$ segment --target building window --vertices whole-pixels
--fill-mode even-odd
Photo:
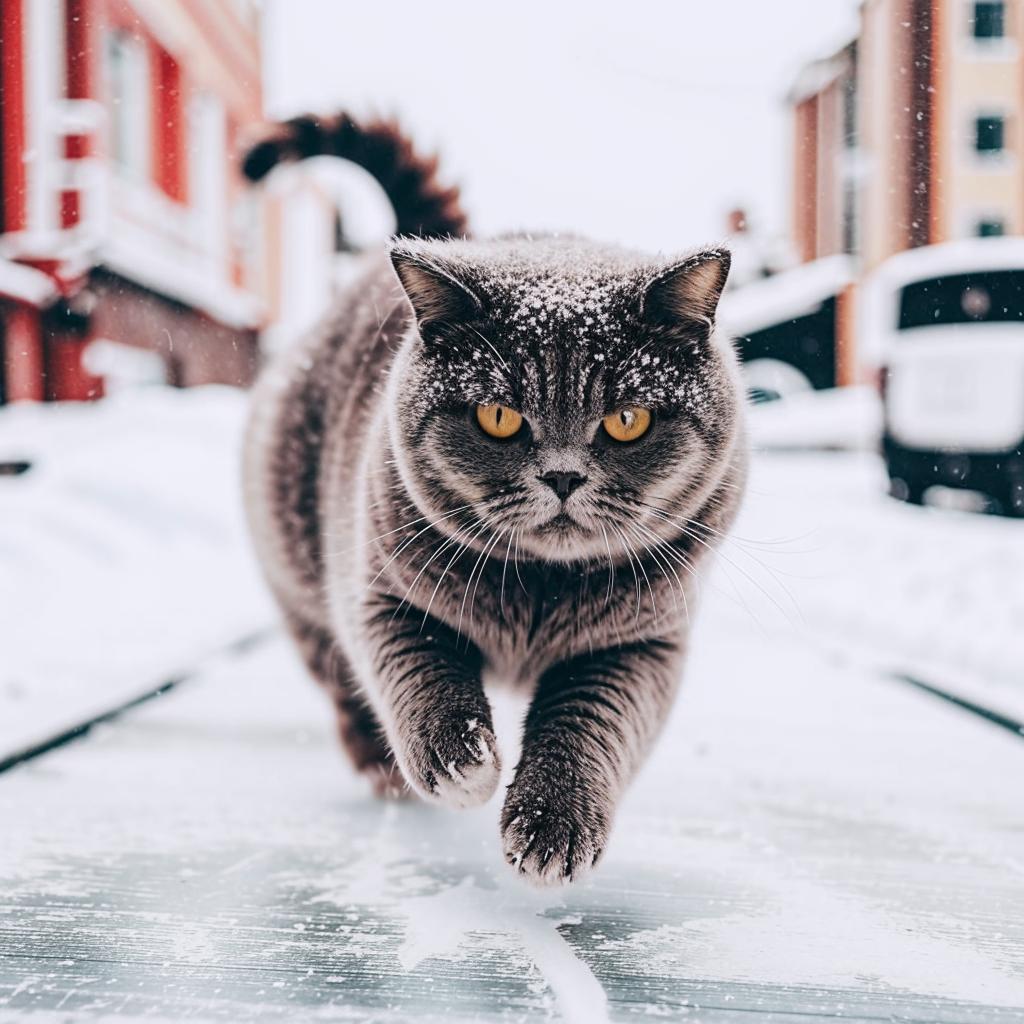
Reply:
[[[841,90],[843,137],[844,146],[848,149],[855,149],[858,143],[857,128],[858,111],[857,78],[855,65],[843,76]]]
[[[155,74],[154,82],[156,90],[154,97],[155,116],[154,162],[156,183],[167,196],[179,202],[185,202],[187,198],[187,176],[185,148],[185,129],[182,96],[182,78],[180,65],[169,53],[158,46],[153,46],[153,59]]]
[[[975,235],[982,238],[997,237],[1003,236],[1006,232],[1004,219],[994,217],[979,220],[976,224],[975,229]]]
[[[973,5],[972,29],[974,38],[979,40],[1002,39],[1005,35],[1005,2],[978,2]]]
[[[151,96],[149,66],[147,47],[144,41],[119,29],[107,35],[106,60],[110,111],[111,149],[114,163],[127,176],[140,181],[149,179],[151,171]]]
[[[996,156],[1003,153],[1005,142],[1005,120],[1002,116],[994,115],[983,115],[975,118],[975,149],[977,153],[986,156]]]

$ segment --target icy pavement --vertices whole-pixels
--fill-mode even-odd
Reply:
[[[78,743],[14,770],[0,780],[0,818],[8,828],[0,853],[0,1020],[137,1019],[154,1015],[167,1020],[517,1021],[740,1020],[905,1019],[939,1021],[1024,1021],[1024,862],[1019,789],[1024,744],[936,701],[773,643],[710,610],[681,700],[654,757],[629,795],[602,866],[579,888],[540,893],[528,889],[500,858],[496,803],[470,813],[374,802],[341,760],[326,706],[282,642],[248,654]]]

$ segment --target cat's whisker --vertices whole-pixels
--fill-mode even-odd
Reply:
[[[486,562],[490,556],[489,550],[485,548],[485,561],[477,577],[470,603],[470,627],[472,628],[475,622],[474,618],[475,604],[478,589],[486,567]],[[509,528],[505,528],[497,533],[490,547],[490,551],[493,551],[504,535],[509,532]]]
[[[728,541],[743,549],[749,548],[774,557],[781,555],[801,555],[813,553],[821,550],[821,546],[808,548],[794,548],[790,546],[812,537],[817,531],[813,529],[789,538],[769,538],[758,540],[741,536],[731,532],[723,533],[704,523],[694,520],[688,520],[688,525],[696,529],[700,529],[712,535]],[[783,572],[777,569],[772,571]]]
[[[702,530],[710,536],[725,542],[736,542],[740,540],[735,535],[724,533],[704,523],[683,517],[671,516],[664,510],[648,504],[647,507],[658,514],[664,519],[669,518],[673,523],[686,526],[683,532],[695,530]],[[774,582],[783,590],[793,605],[798,616],[802,616],[799,607],[786,586],[778,578],[781,572],[766,564],[761,558],[747,550],[742,543],[737,543],[738,548],[748,558],[757,564],[759,568],[772,577]],[[723,558],[729,559],[725,552],[720,552]],[[692,539],[699,539],[691,533]]]
[[[655,514],[657,518],[676,527],[682,533],[689,536],[693,539],[699,539],[700,535],[693,535],[692,530],[703,530],[708,537],[723,542],[738,542],[738,538],[734,535],[722,532],[704,523],[682,516],[675,515],[657,506],[641,501],[640,504]],[[745,555],[755,561],[767,572],[772,571],[754,555],[743,549]],[[737,544],[742,550],[744,545]]]
[[[383,507],[390,513],[399,513],[404,514],[411,510],[419,511],[418,506],[412,500],[397,501],[394,492],[387,492],[372,501],[368,501],[365,507],[368,512],[372,512],[377,509]],[[325,528],[321,532],[321,536],[328,539],[334,539],[343,535],[342,534]],[[385,487],[397,489],[398,485],[388,482]]]
[[[407,605],[409,597],[418,582],[434,559],[453,544],[457,542],[462,529],[457,528],[454,533],[447,538],[438,546],[434,550],[421,567],[407,588],[392,617],[392,621],[402,607]],[[468,528],[472,529],[477,523],[471,522]]]
[[[676,562],[694,580],[700,594],[706,588],[721,594],[729,600],[739,605],[747,615],[759,628],[763,628],[761,621],[754,613],[744,595],[729,572],[725,570],[725,575],[732,589],[732,593],[708,580],[695,563],[688,559],[686,555],[674,547],[666,541],[660,540],[660,548]]]
[[[429,618],[431,608],[439,590],[447,574],[461,554],[470,546],[475,539],[483,533],[488,527],[487,522],[482,522],[468,537],[466,541],[459,544],[458,548],[441,573],[425,609],[420,631],[424,629]]]
[[[665,569],[674,579],[682,598],[687,621],[689,621],[689,611],[684,587],[670,560],[661,551],[663,543],[655,534],[639,524],[631,524],[630,529],[641,542],[660,568]],[[678,601],[675,595],[675,587],[670,579],[666,575],[666,581],[669,585],[673,596],[674,609],[678,611]]]
[[[515,542],[514,565],[519,584],[524,594],[529,597],[530,593],[522,578],[519,566],[519,549],[520,539],[522,531],[522,527],[518,527],[515,533],[516,538]]]
[[[353,552],[369,546],[385,538],[404,531],[417,524],[428,520],[430,516],[422,515],[393,529],[377,535],[353,547],[332,552],[336,556]],[[446,513],[429,524],[431,527],[465,510],[473,507],[471,502]],[[332,536],[325,532],[324,536]]]
[[[515,533],[515,529],[511,526],[508,531],[509,537],[503,562],[499,596],[499,609],[504,616],[504,604],[506,577],[509,558]]]
[[[447,514],[428,524],[397,547],[383,565],[368,585],[368,589],[376,583],[392,563],[417,539],[425,533],[434,528],[441,522],[447,520],[473,506],[466,505]]]
[[[392,622],[403,607],[407,607],[410,596],[418,582],[434,559],[440,555],[452,545],[458,543],[459,530],[448,537],[440,544],[435,547],[430,555],[423,564],[411,582],[407,587],[402,599],[398,604],[392,616]]]
[[[638,621],[641,604],[641,595],[639,577],[636,570],[634,559],[633,550],[627,538],[621,528],[613,526],[613,529],[619,537],[627,556],[635,583],[636,591],[636,608],[635,617]]]
[[[484,564],[490,544],[494,540],[495,536],[494,531],[491,531],[491,536],[486,539],[476,559],[471,568],[466,584],[462,600],[460,604],[459,616],[456,631],[457,636],[461,636],[461,632],[464,616],[466,604],[478,567]]]
[[[718,547],[714,547],[693,530],[681,525],[678,519],[666,516],[666,521],[671,521],[681,533],[704,547],[710,552],[716,552],[720,558],[731,566],[759,591],[774,606],[790,625],[795,625],[789,611],[786,610],[775,596],[747,570]],[[802,619],[802,613],[791,593],[771,572],[769,568],[760,563],[763,569],[771,575],[773,580],[784,592],[792,604],[797,614],[798,618]]]
[[[637,563],[648,589],[656,623],[660,617],[653,587],[645,568],[643,559],[638,550],[637,555]]]
[[[607,608],[611,600],[614,582],[614,563],[610,545],[606,528],[603,523],[599,523],[607,553],[608,567],[608,573],[606,594],[603,608]]]
[[[705,578],[693,561],[666,540],[660,537],[653,531],[641,523],[634,523],[636,527],[646,532],[651,539],[650,544],[656,546],[667,556],[677,563],[689,576],[693,578],[699,589],[707,585]],[[613,509],[617,517],[621,518],[628,514],[628,510],[615,509],[613,505],[608,507]]]
[[[812,535],[814,531],[809,531],[791,538],[757,539],[744,537],[733,532],[725,533],[716,529],[708,524],[685,516],[679,516],[670,509],[653,506],[640,500],[640,503],[656,509],[684,522],[688,525],[701,529],[715,536],[753,547],[762,548],[770,548],[773,552],[780,546],[798,542]],[[670,501],[670,499],[656,495],[652,495],[653,500]]]

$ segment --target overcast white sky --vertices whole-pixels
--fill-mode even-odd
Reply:
[[[655,250],[677,250],[725,236],[724,212],[737,203],[748,207],[757,225],[772,232],[786,229],[791,132],[782,99],[800,65],[845,41],[855,25],[856,0],[642,0],[630,3],[601,0],[523,0],[501,4],[435,0],[431,3],[318,0],[266,0],[266,103],[271,115],[346,109],[398,114],[423,145],[440,150],[445,177],[460,182],[475,232],[560,228]]]

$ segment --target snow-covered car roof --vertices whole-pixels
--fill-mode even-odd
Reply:
[[[724,331],[734,337],[740,337],[815,312],[823,302],[839,293],[855,279],[854,259],[845,255],[836,255],[817,260],[751,283],[724,294],[720,305],[718,319]]]
[[[1024,273],[1024,237],[1003,237],[999,238],[970,238],[911,249],[888,258],[868,277],[868,285],[874,287],[878,282],[883,287],[897,287],[913,281],[966,272],[1005,269],[1019,269]]]

